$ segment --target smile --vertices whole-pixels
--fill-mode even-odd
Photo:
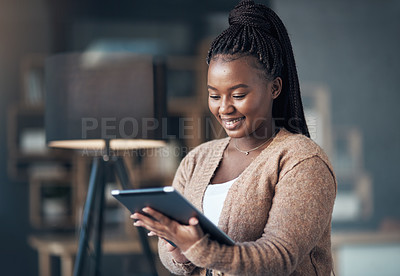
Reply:
[[[238,123],[245,119],[245,117],[240,117],[242,118],[230,119],[221,119],[223,124],[225,127],[225,128],[229,129],[233,129],[237,127],[240,123]]]
[[[232,120],[228,121],[224,121],[226,125],[234,125],[235,123],[240,121],[244,119],[244,117],[240,118],[239,118]]]

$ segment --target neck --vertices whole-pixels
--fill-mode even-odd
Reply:
[[[276,131],[275,125],[272,122],[269,127],[258,129],[256,131],[249,135],[239,138],[234,138],[236,139],[236,143],[242,150],[251,149],[263,143],[269,139],[274,135],[275,135]]]

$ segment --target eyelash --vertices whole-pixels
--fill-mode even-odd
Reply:
[[[236,95],[232,96],[234,99],[242,99],[246,96],[244,95]],[[220,99],[220,96],[216,95],[210,95],[209,97],[214,100],[216,100]]]

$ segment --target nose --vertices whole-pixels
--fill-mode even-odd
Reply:
[[[229,97],[222,97],[221,104],[219,109],[219,113],[222,114],[229,114],[233,113],[235,108],[234,107]]]

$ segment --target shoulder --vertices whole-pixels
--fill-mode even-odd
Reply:
[[[281,129],[276,137],[274,141],[281,150],[296,155],[322,154],[324,153],[320,146],[308,137],[302,134],[296,134],[292,133],[285,129]]]
[[[333,169],[328,157],[322,148],[315,142],[311,139],[304,135],[300,134],[295,134],[290,132],[285,129],[281,129],[274,141],[275,142],[269,146],[272,146],[272,154],[276,156],[279,160],[280,165],[281,169],[289,170],[296,166],[302,162],[311,158],[316,158],[322,160],[326,165],[333,175]]]

